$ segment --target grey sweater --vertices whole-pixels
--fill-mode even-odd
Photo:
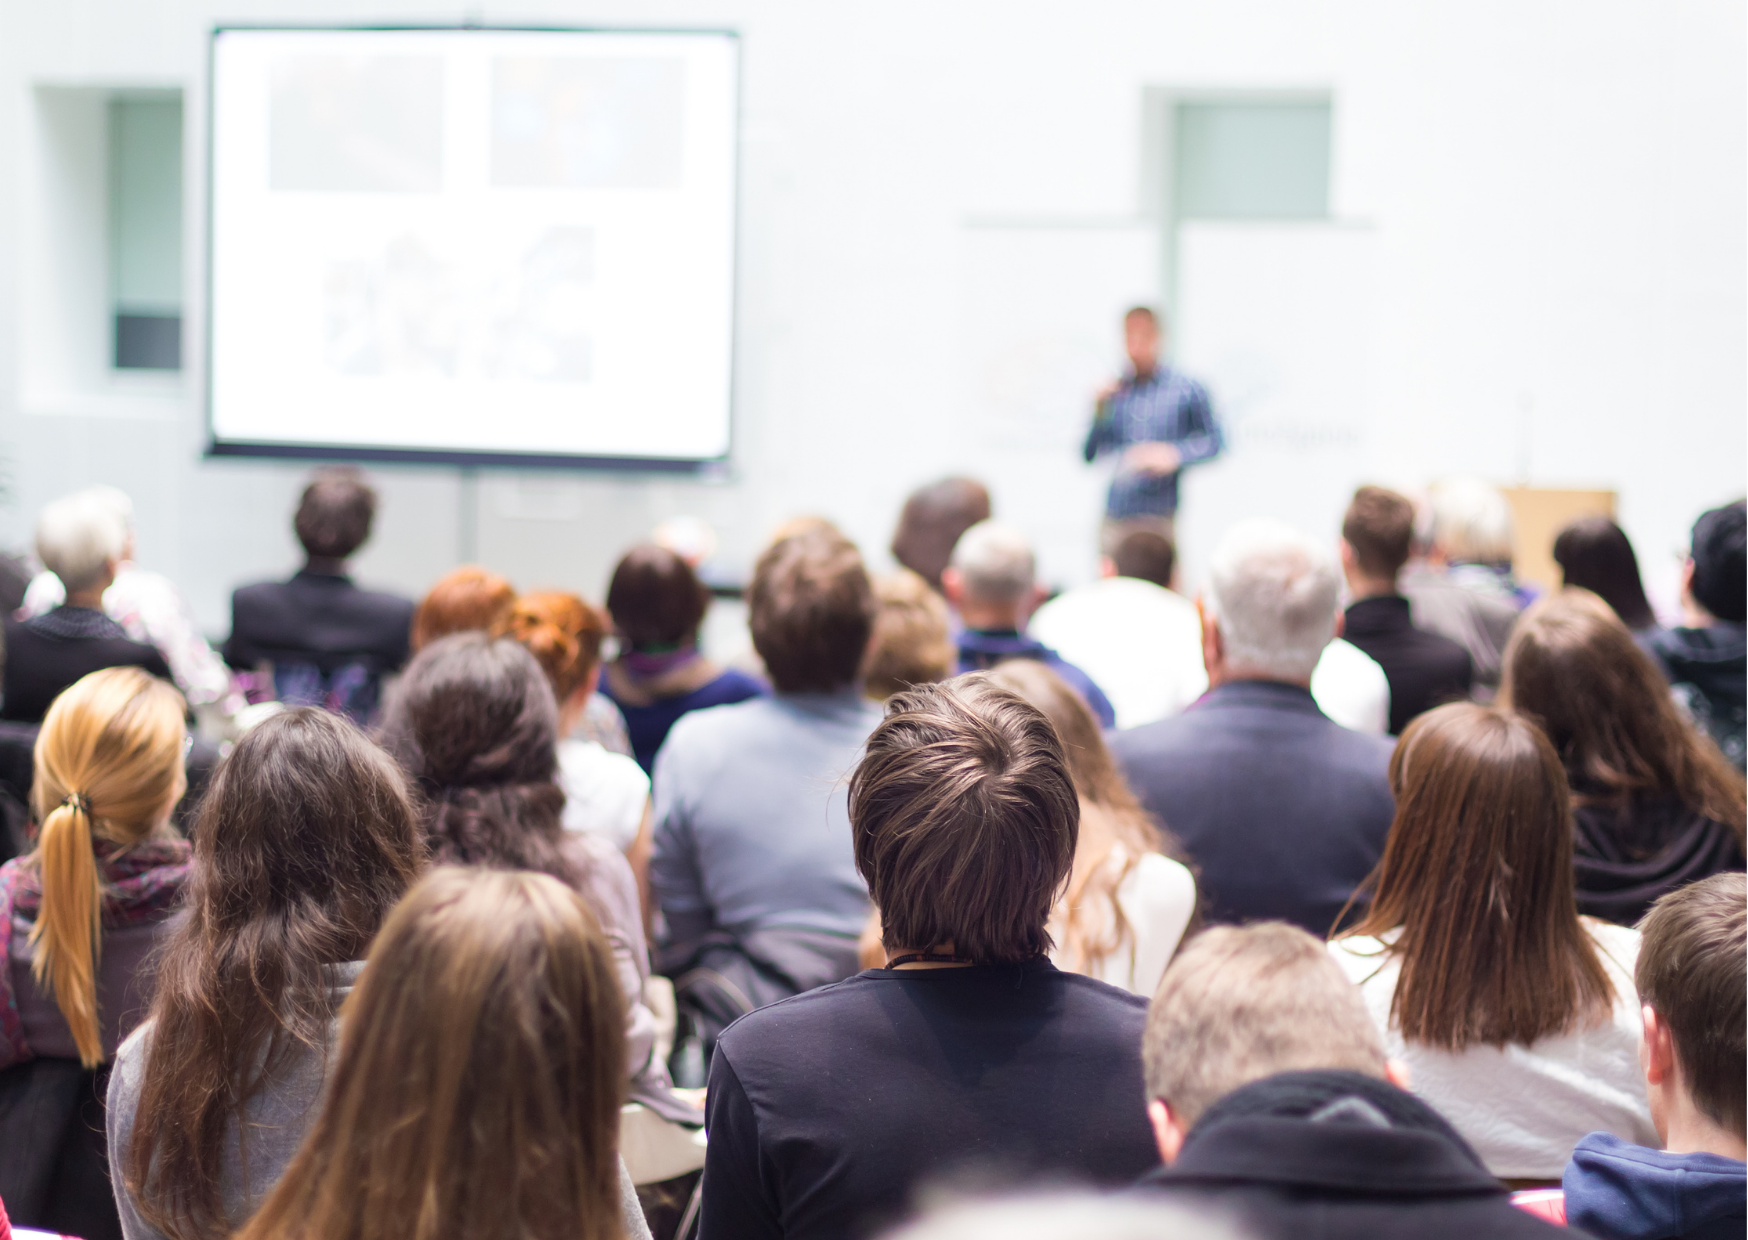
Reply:
[[[245,1223],[279,1179],[296,1152],[319,1107],[325,1081],[326,1055],[304,1050],[290,1060],[275,1082],[244,1104],[244,1121],[248,1130],[246,1177],[236,1131],[228,1137],[220,1171],[222,1199],[233,1227]],[[127,1038],[117,1053],[107,1093],[107,1130],[113,1166],[124,1167],[143,1081],[146,1051],[152,1023],[148,1021]],[[122,1174],[112,1177],[125,1240],[167,1240],[143,1219]],[[650,1233],[623,1162],[620,1166],[621,1206],[627,1240],[650,1240]],[[336,1011],[363,968],[363,962],[331,966]],[[330,1033],[330,1045],[337,1043],[338,1022]]]

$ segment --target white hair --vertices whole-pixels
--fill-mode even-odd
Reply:
[[[1335,631],[1340,575],[1335,558],[1328,549],[1289,526],[1273,520],[1252,519],[1233,526],[1217,546],[1209,568],[1210,589],[1204,603],[1211,605],[1221,634],[1226,661],[1235,671],[1294,681],[1308,680]]]
[[[1479,479],[1457,478],[1435,484],[1429,491],[1428,502],[1430,517],[1429,541],[1452,563],[1507,564],[1513,559],[1514,523],[1510,504],[1498,489]]]
[[[983,602],[1004,603],[1020,600],[1032,589],[1035,577],[1035,559],[1030,543],[1019,531],[993,520],[983,520],[967,529],[955,545],[949,564],[961,574],[969,597]]]
[[[64,497],[47,505],[39,517],[36,530],[36,553],[46,568],[58,577],[68,593],[88,588],[101,580],[109,562],[122,560],[128,539],[128,523],[114,502],[113,495],[121,495],[112,488],[90,488]]]
[[[1024,1194],[997,1200],[962,1201],[929,1211],[922,1219],[898,1231],[887,1233],[884,1240],[1076,1240],[1094,1235],[1103,1240],[1243,1240],[1248,1234],[1208,1208],[1136,1196],[1097,1195],[1089,1192],[1064,1192],[1046,1195]]]

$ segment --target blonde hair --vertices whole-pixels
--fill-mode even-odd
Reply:
[[[96,1067],[104,1057],[97,1012],[96,970],[100,954],[103,884],[94,849],[94,836],[127,847],[149,836],[185,790],[183,755],[185,702],[175,688],[138,668],[109,668],[85,676],[62,693],[49,708],[35,745],[32,803],[41,831],[32,857],[41,877],[42,905],[29,935],[33,978],[52,993],[68,1025],[85,1067]]]
[[[873,646],[865,672],[865,692],[879,702],[914,684],[939,682],[954,674],[956,654],[949,632],[950,617],[945,602],[921,576],[904,568],[873,582],[877,606]]]

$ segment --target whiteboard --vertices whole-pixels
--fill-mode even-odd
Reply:
[[[439,29],[218,29],[212,43],[208,379],[210,451],[235,454],[688,468],[730,451],[739,47],[732,33]]]

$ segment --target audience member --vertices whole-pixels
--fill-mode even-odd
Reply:
[[[642,544],[629,550],[615,568],[605,602],[622,651],[606,670],[602,692],[614,702],[626,720],[635,759],[646,772],[653,771],[655,759],[676,721],[691,711],[745,701],[766,692],[763,684],[743,671],[722,668],[702,655],[697,638],[710,602],[710,594],[686,560],[668,548]]]
[[[1161,830],[1149,819],[1113,762],[1094,717],[1077,694],[1046,666],[1033,660],[1013,660],[988,673],[991,682],[1021,698],[1043,714],[1057,731],[1077,794],[1080,813],[1076,851],[1069,882],[1053,914],[1050,929],[1056,945],[1052,958],[1059,968],[1088,975],[1142,996],[1151,996],[1197,911],[1195,879],[1184,865],[1162,854]]]
[[[102,593],[101,610],[119,625],[130,640],[155,647],[164,658],[187,702],[198,710],[209,705],[224,715],[231,715],[244,704],[221,657],[208,644],[176,586],[166,576],[141,568],[134,560],[137,538],[132,500],[116,487],[96,486],[77,493],[90,502],[111,508],[122,523],[124,540],[111,585]],[[46,570],[32,579],[19,608],[21,619],[42,616],[66,603],[66,585],[54,572]]]
[[[1108,1186],[1129,1182],[1156,1162],[1138,1099],[1144,1000],[1090,978],[1057,970],[1048,962],[1050,910],[1073,866],[1079,803],[1056,731],[1037,710],[978,675],[895,694],[850,784],[855,861],[883,915],[886,966],[750,1014],[723,1034],[711,1067],[701,1237],[865,1237],[907,1210],[919,1186],[964,1174],[1011,1183],[1072,1176]]]
[[[418,782],[424,836],[437,863],[541,871],[566,883],[586,897],[612,947],[628,1018],[627,1045],[632,1098],[674,1121],[697,1123],[696,1110],[673,1095],[665,1064],[654,1053],[657,1021],[642,997],[650,966],[636,881],[624,855],[601,834],[563,829],[565,794],[558,780],[556,699],[537,661],[517,642],[466,632],[435,641],[413,658],[388,701],[382,728],[384,743]]]
[[[1215,927],[1191,941],[1173,963],[1150,1005],[1143,1047],[1149,1114],[1164,1166],[1142,1180],[1144,1194],[1220,1212],[1260,1240],[1296,1240],[1304,1236],[1449,1238],[1554,1236],[1556,1230],[1512,1208],[1504,1190],[1462,1138],[1429,1106],[1405,1092],[1406,1072],[1386,1055],[1361,999],[1315,938],[1291,926],[1266,921],[1244,927]]]
[[[852,854],[844,778],[855,765],[879,713],[862,695],[860,675],[877,608],[858,549],[835,533],[814,531],[779,540],[760,555],[748,594],[752,639],[772,678],[776,694],[688,715],[676,724],[654,772],[655,841],[650,873],[652,890],[667,922],[662,970],[675,978],[679,1003],[708,1052],[720,1030],[752,1008],[846,977],[856,970],[856,940],[868,913],[868,895]]]
[[[1338,575],[1333,555],[1284,524],[1258,520],[1236,525],[1216,548],[1202,605],[1204,654],[1211,690],[1179,716],[1116,735],[1111,748],[1146,809],[1171,829],[1197,869],[1210,921],[1225,922],[1278,917],[1325,935],[1381,854],[1393,809],[1388,782],[1389,744],[1338,726],[1320,712],[1308,689],[1313,671],[1337,627]]]
[[[1644,589],[1634,548],[1622,529],[1608,516],[1589,516],[1572,521],[1556,536],[1552,553],[1563,574],[1563,586],[1587,589],[1602,598],[1634,633],[1655,628],[1657,621]]]
[[[184,701],[171,685],[136,668],[111,668],[85,676],[60,696],[49,710],[36,744],[32,801],[39,832],[33,851],[0,866],[0,1114],[10,1116],[0,1150],[0,1179],[14,1220],[25,1226],[102,1240],[122,1234],[109,1184],[102,1114],[108,1064],[151,1000],[150,954],[163,941],[189,869],[189,847],[170,827],[170,814],[183,793]]]
[[[903,689],[918,684],[939,682],[954,674],[957,656],[950,632],[950,614],[942,597],[914,572],[902,568],[892,574],[873,580],[877,608],[872,649],[867,662],[865,689],[871,700],[883,701]]]
[[[1503,711],[1461,702],[1430,711],[1407,728],[1389,765],[1397,807],[1385,853],[1370,884],[1373,903],[1362,921],[1330,947],[1336,960],[1356,983],[1393,1056],[1408,1063],[1414,1091],[1450,1119],[1497,1177],[1521,1180],[1556,1180],[1579,1137],[1598,1128],[1641,1141],[1652,1134],[1636,1060],[1640,1017],[1631,972],[1639,938],[1633,930],[1579,917],[1573,896],[1572,833],[1565,775],[1551,744],[1531,722]]]
[[[1518,589],[1509,572],[1513,553],[1513,517],[1508,500],[1495,488],[1476,479],[1455,479],[1435,485],[1428,494],[1424,512],[1425,530],[1420,542],[1421,556],[1400,574],[1399,590],[1410,602],[1416,626],[1458,642],[1471,654],[1476,699],[1490,702],[1502,676],[1503,652],[1516,616],[1530,598]]]
[[[194,862],[185,908],[160,964],[151,1016],[120,1048],[109,1086],[107,1121],[116,1195],[127,1240],[219,1240],[241,1227],[282,1175],[312,1119],[325,1082],[338,1016],[381,922],[418,876],[425,850],[403,775],[392,759],[349,723],[315,708],[299,708],[267,719],[245,735],[211,780],[194,828]]]
[[[335,467],[318,470],[303,492],[294,520],[294,531],[306,555],[305,566],[286,582],[261,582],[237,589],[232,598],[232,630],[223,653],[233,668],[271,676],[272,696],[290,706],[315,705],[367,722],[377,712],[382,677],[397,670],[408,658],[414,603],[395,594],[361,589],[346,574],[346,561],[369,539],[378,496],[355,468]]]
[[[958,637],[959,672],[986,670],[1014,658],[1027,658],[1046,664],[1080,694],[1105,728],[1113,727],[1117,718],[1108,698],[1090,676],[1024,631],[1028,617],[1046,595],[1036,583],[1034,555],[1025,537],[1016,530],[993,521],[984,521],[966,531],[954,549],[950,563],[942,577],[943,587],[963,626]]]
[[[1748,573],[1745,569],[1745,548],[1748,544],[1748,521],[1743,500],[1702,514],[1692,529],[1690,554],[1682,578],[1683,625],[1646,634],[1643,642],[1660,664],[1677,697],[1697,723],[1706,730],[1739,771],[1748,763],[1748,643],[1743,622],[1748,605]]]
[[[119,624],[104,613],[104,597],[126,552],[126,527],[112,504],[90,492],[79,492],[48,505],[39,518],[35,539],[39,558],[65,586],[65,603],[31,619],[4,620],[4,669],[1,675],[0,718],[28,723],[40,723],[61,691],[90,673],[110,667],[137,667],[169,681],[171,670],[158,648],[131,638]]]
[[[1660,898],[1641,926],[1642,944],[1634,971],[1644,1019],[1642,1063],[1660,1150],[1630,1144],[1605,1131],[1581,1139],[1563,1176],[1567,1221],[1601,1240],[1644,1240],[1667,1237],[1689,1240],[1734,1240],[1747,1230],[1745,1144],[1745,911],[1748,889],[1741,874],[1717,875]]]
[[[436,639],[459,632],[491,631],[506,618],[517,600],[516,592],[508,580],[477,565],[464,565],[453,570],[437,581],[415,608],[410,628],[410,649],[415,654]]]
[[[647,1240],[649,1233],[615,1149],[623,1080],[623,1019],[611,951],[587,904],[547,875],[441,869],[424,879],[390,915],[347,1004],[329,1090],[305,1140],[276,1188],[240,1235],[241,1240],[395,1240],[413,1233],[436,1240],[562,1236],[588,1240]]]
[[[982,483],[963,477],[950,477],[917,489],[906,499],[890,549],[893,559],[921,577],[936,591],[942,591],[942,577],[957,542],[966,530],[992,516],[990,493]]]
[[[1410,719],[1441,703],[1469,698],[1474,683],[1470,653],[1450,639],[1414,626],[1409,601],[1399,593],[1398,580],[1410,554],[1415,511],[1407,498],[1379,486],[1359,487],[1344,517],[1340,557],[1352,600],[1346,610],[1343,635],[1385,669],[1390,691],[1389,732],[1398,735]]]
[[[1585,591],[1568,589],[1526,610],[1508,646],[1501,700],[1542,727],[1564,764],[1573,797],[1578,911],[1624,925],[1635,924],[1659,896],[1698,879],[1744,866],[1744,780],[1709,740],[1681,716],[1656,667],[1635,644],[1629,630],[1604,601]]]

